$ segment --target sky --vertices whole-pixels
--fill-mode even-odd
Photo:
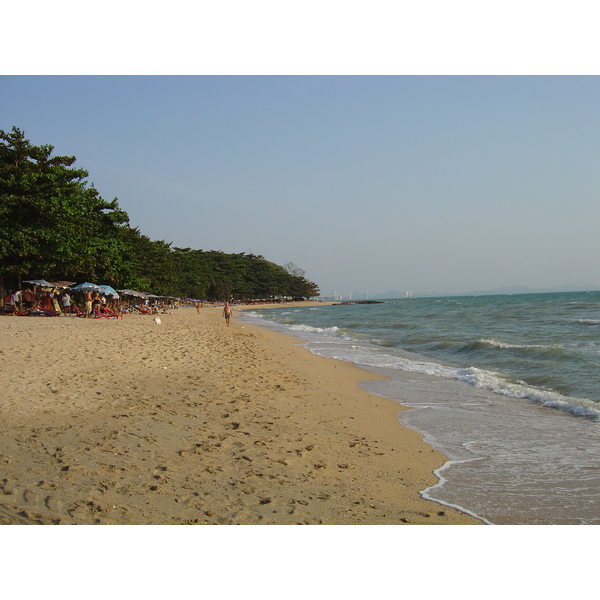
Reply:
[[[0,128],[20,127],[33,144],[52,144],[59,155],[74,155],[104,199],[116,198],[143,234],[184,247],[259,254],[278,264],[295,262],[325,295],[369,292],[370,298],[391,288],[419,293],[457,293],[515,285],[542,288],[565,285],[600,286],[597,258],[600,254],[600,201],[600,79],[596,77],[484,76],[7,76],[0,78]]]
[[[358,67],[355,75],[345,64],[328,74],[286,74],[279,69],[239,69],[240,75],[225,62],[221,74],[120,74],[112,62],[103,76],[55,68],[47,75],[26,62],[22,69],[0,76],[0,129],[21,128],[33,144],[53,144],[58,155],[74,155],[104,199],[117,198],[133,226],[152,239],[170,241],[175,247],[255,253],[278,264],[296,263],[326,296],[368,293],[371,298],[391,289],[422,294],[466,293],[508,286],[525,286],[536,289],[568,285],[600,290],[599,256],[600,188],[600,79],[596,76],[525,75],[489,74],[475,68],[474,74],[433,74],[428,63],[422,74],[398,73],[379,74]]]

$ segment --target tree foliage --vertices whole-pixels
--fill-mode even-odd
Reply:
[[[13,127],[11,132],[0,131],[0,276],[54,279],[71,278],[109,283],[115,287],[124,287],[148,291],[161,295],[212,300],[241,299],[260,299],[276,297],[310,298],[319,294],[318,286],[304,277],[305,272],[290,261],[283,268],[257,255],[241,253],[231,254],[213,250],[207,251],[175,247],[163,240],[152,240],[130,225],[127,213],[120,209],[116,198],[110,202],[104,201],[93,186],[87,183],[88,172],[74,167],[75,156],[52,156],[53,147],[49,145],[33,146],[20,129]]]
[[[11,134],[0,129],[0,189],[3,193],[0,208],[0,271],[5,274],[29,274],[35,277],[50,273],[60,273],[70,278],[82,272],[112,282],[118,280],[124,248],[118,231],[128,223],[128,215],[119,208],[116,198],[111,202],[104,201],[97,191],[86,183],[87,171],[72,167],[76,157],[52,156],[53,146],[32,146],[20,129],[13,127]]]

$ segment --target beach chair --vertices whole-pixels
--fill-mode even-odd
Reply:
[[[101,307],[103,308],[93,310],[93,314],[94,318],[119,319],[122,317],[115,313],[106,307]]]
[[[148,308],[142,305],[143,306],[137,305],[133,305],[133,309],[134,307],[140,314],[151,315],[152,313],[152,311]]]
[[[122,314],[118,313],[115,312],[110,309],[105,307],[102,311],[105,317],[115,319],[122,319]]]
[[[83,319],[86,315],[85,312],[75,305],[72,305],[71,307],[71,311],[74,312],[77,317],[83,317]]]

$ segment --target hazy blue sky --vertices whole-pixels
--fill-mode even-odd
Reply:
[[[0,78],[0,128],[21,127],[34,144],[52,143],[57,154],[75,155],[104,199],[118,198],[134,226],[153,239],[165,239],[176,246],[260,254],[277,263],[296,262],[325,294],[369,291],[371,297],[390,288],[420,292],[458,292],[512,285],[546,287],[563,285],[600,286],[598,259],[600,255],[600,81],[599,77],[325,76],[128,76],[114,77],[11,76]]]

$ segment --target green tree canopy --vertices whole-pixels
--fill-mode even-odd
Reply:
[[[304,278],[304,271],[291,262],[284,267],[275,264],[260,256],[242,253],[230,254],[214,250],[206,251],[187,248],[173,248],[171,243],[163,240],[152,240],[130,225],[127,213],[120,209],[116,198],[110,202],[103,200],[95,188],[87,183],[88,171],[74,167],[75,156],[53,156],[53,147],[49,145],[33,146],[20,129],[13,127],[11,132],[0,131],[0,276],[54,279],[73,278],[152,292],[159,295],[182,296],[208,300],[261,299],[280,297],[308,298],[318,295],[318,286]]]
[[[106,281],[116,281],[120,274],[124,248],[118,229],[128,223],[128,215],[118,207],[117,199],[107,203],[93,187],[87,184],[88,172],[72,166],[76,159],[68,156],[52,156],[53,145],[32,146],[20,129],[13,127],[10,133],[0,130],[0,271],[4,274],[27,274],[34,277],[60,275],[72,277],[80,273],[93,277],[101,277]]]

